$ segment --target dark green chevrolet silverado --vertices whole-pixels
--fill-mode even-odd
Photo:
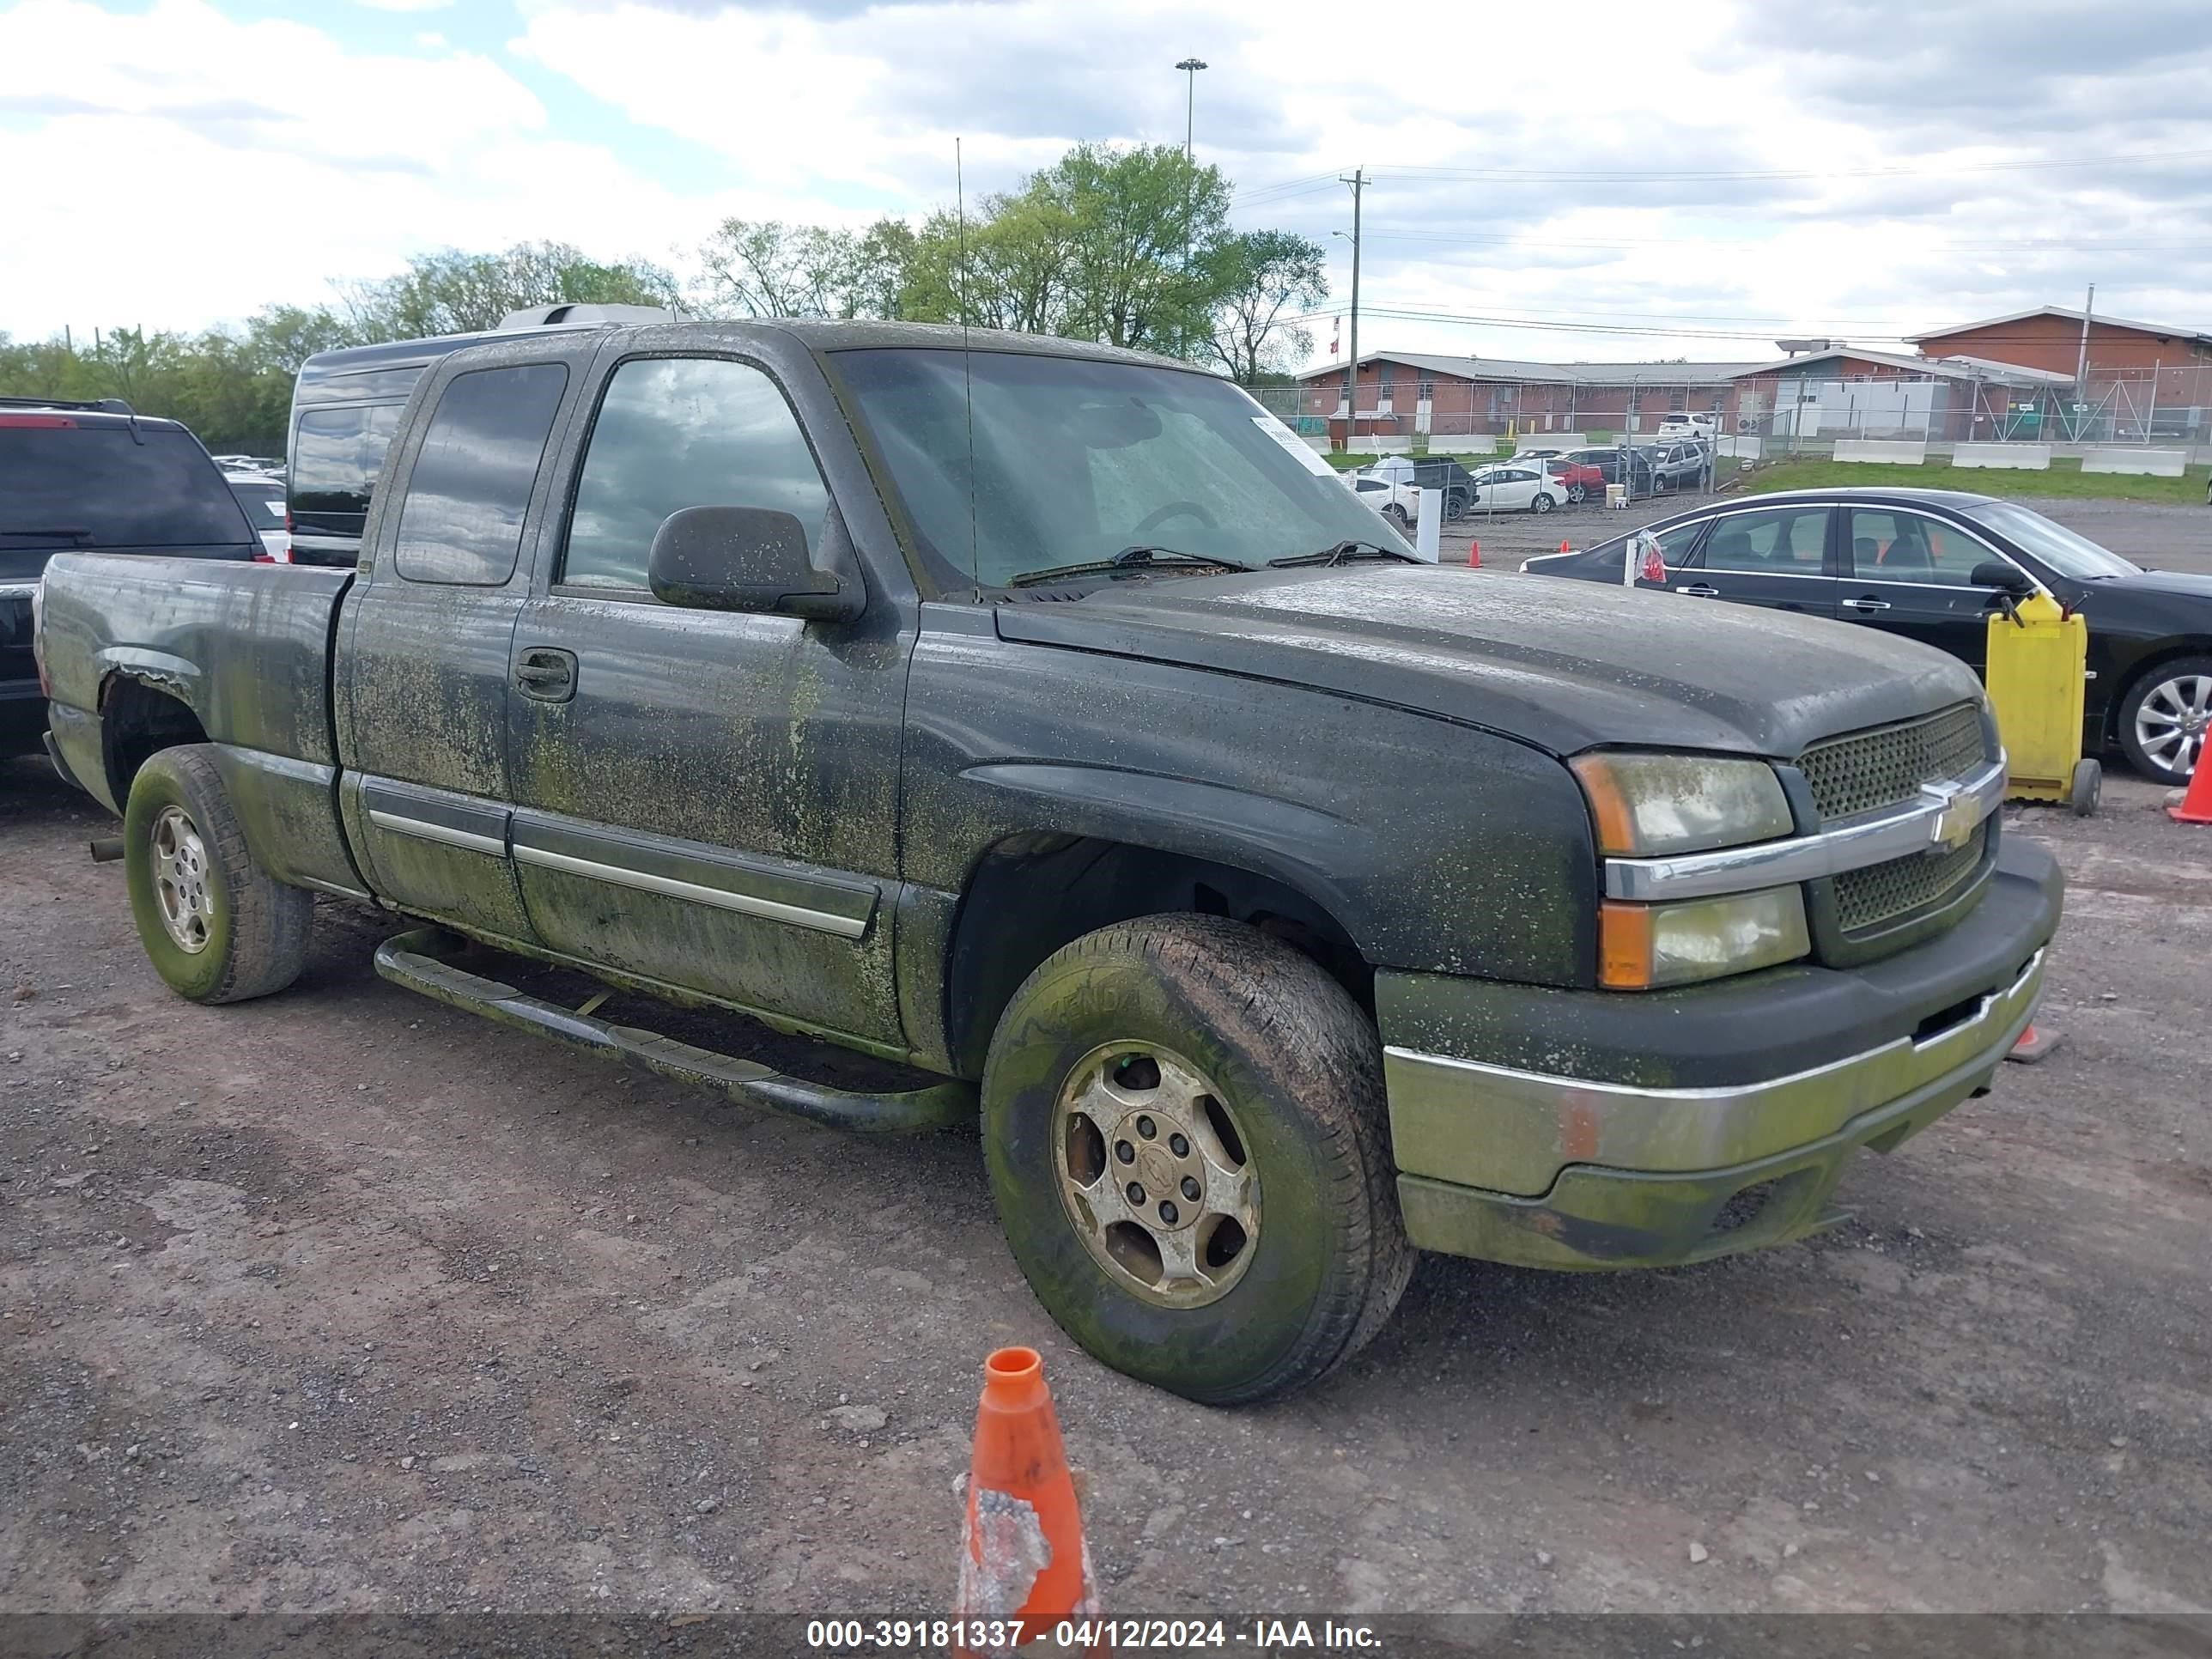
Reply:
[[[1172,362],[1055,341],[884,325],[764,324],[595,328],[453,349],[414,386],[351,570],[58,556],[45,576],[39,641],[58,768],[125,817],[129,897],[154,965],[181,994],[217,1003],[279,992],[302,964],[314,894],[371,902],[422,920],[378,952],[386,977],[458,1006],[750,1099],[860,1129],[935,1128],[973,1118],[1012,1250],[1051,1315],[1106,1363],[1203,1401],[1249,1401],[1327,1372],[1383,1323],[1420,1248],[1549,1268],[1678,1264],[1799,1237],[1834,1219],[1833,1189],[1861,1148],[1887,1152],[1988,1084],[2035,1007],[2061,895],[2052,860],[1999,830],[2005,766],[1972,673],[1934,650],[1837,625],[1426,565],[1240,389]],[[745,1013],[925,1073],[881,1093],[841,1089],[526,994],[497,975],[519,957],[574,966],[629,993]]]

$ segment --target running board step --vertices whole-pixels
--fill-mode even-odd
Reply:
[[[556,1039],[605,1059],[635,1065],[675,1080],[720,1091],[732,1097],[841,1128],[866,1132],[909,1132],[937,1129],[974,1122],[978,1110],[974,1085],[953,1080],[917,1090],[881,1094],[854,1092],[788,1076],[755,1061],[717,1053],[639,1028],[618,1025],[534,998],[506,983],[470,972],[441,958],[463,944],[455,936],[433,927],[395,936],[377,947],[374,963],[380,976],[420,994],[510,1026]]]

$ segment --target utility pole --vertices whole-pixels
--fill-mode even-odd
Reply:
[[[1362,198],[1364,187],[1364,167],[1357,167],[1350,179],[1339,179],[1351,187],[1354,201],[1354,220],[1352,235],[1352,259],[1350,301],[1349,374],[1348,381],[1346,447],[1356,438],[1358,378],[1359,365],[1358,345]]]
[[[2087,288],[2082,319],[2075,383],[2076,413],[2074,434],[2075,441],[2080,441],[2087,418],[2087,404],[2086,372],[2091,321],[2094,310],[2094,283],[2090,283]]]

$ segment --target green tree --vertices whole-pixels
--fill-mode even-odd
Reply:
[[[818,226],[789,225],[779,221],[748,221],[733,218],[725,220],[699,251],[707,287],[703,307],[719,314],[760,317],[850,318],[857,313],[856,291],[860,285],[860,240],[848,231]]]
[[[1117,149],[1084,143],[1030,180],[1027,193],[1040,193],[1060,206],[1075,228],[1069,313],[1064,331],[1110,344],[1197,356],[1210,337],[1213,297],[1207,252],[1226,235],[1230,185],[1218,168],[1189,165],[1180,149],[1170,145]]]
[[[1209,354],[1238,382],[1250,386],[1291,359],[1302,358],[1311,348],[1311,332],[1284,319],[1320,304],[1328,295],[1325,250],[1312,240],[1290,232],[1266,230],[1223,236],[1210,246],[1205,254],[1207,283],[1214,295],[1216,308],[1206,344]]]
[[[494,327],[507,312],[537,306],[589,302],[671,306],[678,289],[672,273],[644,261],[595,263],[566,243],[520,243],[501,252],[471,253],[453,250],[416,257],[404,271],[383,279],[341,284],[343,325],[364,340],[411,338],[482,331]]]

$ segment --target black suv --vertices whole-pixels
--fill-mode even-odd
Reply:
[[[262,545],[220,471],[194,434],[173,420],[139,416],[118,398],[88,404],[0,397],[0,757],[35,750],[46,728],[46,705],[32,653],[33,599],[46,562],[55,552],[77,550],[251,561]]]

